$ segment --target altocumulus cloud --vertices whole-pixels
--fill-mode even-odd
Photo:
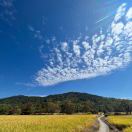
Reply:
[[[52,49],[52,53],[49,56],[48,60],[48,64],[47,64],[40,70],[38,72],[35,79],[39,85],[44,86],[52,85],[67,81],[81,79],[85,79],[107,74],[117,69],[126,67],[131,61],[132,59],[132,7],[128,8],[126,2],[119,7],[112,23],[111,24],[109,29],[105,31],[105,34],[103,31],[99,31],[99,32],[95,34],[90,38],[86,36],[82,38],[81,36],[74,40],[67,41],[61,42],[55,47]]]
[[[15,20],[16,19],[15,16],[16,11],[14,5],[15,0],[0,0],[0,7],[2,10],[0,13],[0,20],[1,20],[5,22],[6,22],[11,25],[11,21]]]

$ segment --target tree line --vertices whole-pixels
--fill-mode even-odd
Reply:
[[[42,114],[55,114],[53,113],[64,114],[83,113],[91,113],[95,114],[99,112],[105,112],[103,113],[114,112],[124,112],[127,114],[131,114],[132,108],[132,101],[128,100],[117,99],[100,97],[100,96],[93,95],[82,93],[78,93],[70,92],[72,93],[67,93],[58,95],[54,95],[46,97],[33,97],[19,96],[3,99],[0,100],[0,114],[3,115],[19,115]]]

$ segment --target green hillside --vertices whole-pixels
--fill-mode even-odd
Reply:
[[[65,113],[69,114],[76,113],[86,113],[91,112],[89,113],[108,112],[123,112],[130,113],[132,110],[132,101],[130,100],[119,99],[109,98],[93,95],[85,93],[71,92],[67,93],[55,95],[51,95],[46,97],[36,97],[20,96],[16,96],[3,99],[0,99],[0,114],[37,114],[56,113]]]

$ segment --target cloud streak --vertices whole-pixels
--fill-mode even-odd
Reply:
[[[126,67],[131,61],[132,59],[132,8],[131,6],[128,10],[126,2],[125,4],[124,2],[118,9],[114,19],[109,29],[104,32],[105,31],[100,31],[92,36],[92,38],[90,38],[86,36],[83,38],[81,36],[75,40],[66,41],[58,43],[58,45],[51,50],[51,54],[48,55],[48,64],[44,65],[44,67],[38,71],[35,80],[39,85],[44,86],[54,85],[62,82],[81,79],[86,79],[99,76],[108,74],[114,70]],[[42,51],[42,47],[41,47],[41,53]],[[44,52],[43,55],[45,54]]]
[[[37,86],[38,85],[36,85],[33,83],[29,83],[21,82],[17,82],[16,85],[28,87],[29,89],[29,87],[33,88]]]
[[[106,16],[98,20],[96,23],[97,24],[101,22],[110,17],[109,15]]]

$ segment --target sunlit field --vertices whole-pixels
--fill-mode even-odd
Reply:
[[[132,116],[109,116],[108,119],[109,122],[114,125],[119,129],[121,129],[119,130],[123,129],[123,132],[132,132]]]
[[[85,129],[90,129],[94,124],[96,120],[96,116],[94,115],[48,115],[44,116],[0,116],[0,132],[81,132]]]

